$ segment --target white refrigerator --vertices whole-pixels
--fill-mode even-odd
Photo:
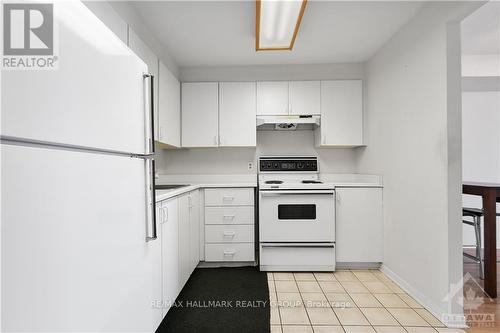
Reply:
[[[161,310],[155,303],[161,299],[161,244],[156,238],[154,207],[154,178],[152,106],[152,77],[147,75],[148,67],[79,1],[64,1],[54,3],[55,37],[58,41],[58,69],[52,70],[1,71],[1,331],[60,332],[153,332],[162,320]]]

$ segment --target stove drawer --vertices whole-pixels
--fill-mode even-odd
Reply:
[[[241,206],[239,207],[205,207],[205,225],[225,224],[243,224],[254,225],[254,206]]]
[[[252,243],[254,242],[254,225],[205,225],[205,243],[243,243],[247,242]]]
[[[253,243],[232,243],[228,244],[205,244],[205,262],[227,262],[234,261],[238,262],[243,261],[255,261],[255,251]]]
[[[205,206],[235,206],[254,205],[254,188],[210,188],[205,190]]]
[[[287,244],[283,243],[271,244],[260,243],[260,269],[263,271],[335,271],[335,249],[334,244]]]

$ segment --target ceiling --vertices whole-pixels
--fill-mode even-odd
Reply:
[[[496,1],[490,1],[481,7],[465,19],[462,23],[461,29],[462,35],[462,53],[469,55],[487,55],[500,54],[500,2]]]
[[[358,62],[366,61],[406,23],[419,11],[423,3],[406,1],[396,2],[365,2],[313,1],[309,0],[307,5],[300,29],[293,51],[255,52],[255,1],[186,1],[182,2],[164,1],[144,1],[132,2],[133,7],[147,26],[168,51],[173,60],[179,67],[202,66],[232,66],[286,64],[304,64]]]

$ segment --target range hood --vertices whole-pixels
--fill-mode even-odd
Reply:
[[[300,115],[295,116],[291,115],[286,115],[282,116],[257,116],[257,120],[256,123],[257,127],[264,127],[277,130],[295,130],[300,127],[303,127],[312,129],[316,126],[320,126],[320,116],[306,115]]]

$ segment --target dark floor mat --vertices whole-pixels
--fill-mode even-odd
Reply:
[[[245,333],[270,333],[270,309],[267,276],[265,272],[261,272],[255,267],[239,267],[237,268],[197,268],[191,276],[176,301],[176,306],[171,308],[157,330],[160,333]]]

